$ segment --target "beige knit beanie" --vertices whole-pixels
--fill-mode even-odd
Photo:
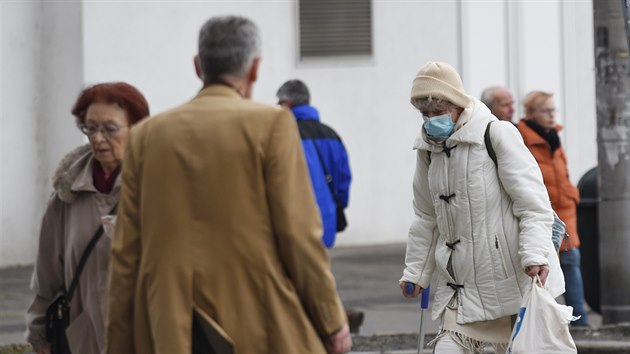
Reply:
[[[438,98],[446,100],[462,108],[466,108],[470,104],[471,100],[464,90],[462,81],[459,75],[451,65],[443,62],[427,62],[420,70],[414,80],[411,93],[411,100],[412,104],[416,99],[430,97]]]

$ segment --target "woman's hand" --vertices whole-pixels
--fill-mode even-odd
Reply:
[[[344,324],[343,327],[336,332],[329,336],[328,340],[326,344],[328,354],[345,354],[351,350],[352,342],[351,338],[348,324]]]
[[[402,291],[403,296],[406,298],[417,298],[423,289],[423,288],[415,284],[404,282],[399,282],[399,285]],[[407,284],[411,284],[414,288],[412,292],[408,294],[405,290],[405,286],[406,288]]]
[[[525,271],[529,276],[534,277],[538,275],[541,281],[541,285],[543,285],[544,287],[549,271],[549,267],[546,265],[533,265],[535,266],[530,266],[526,267]]]

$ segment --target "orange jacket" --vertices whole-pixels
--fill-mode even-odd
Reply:
[[[563,240],[560,248],[560,252],[579,247],[580,243],[579,236],[577,232],[577,205],[579,201],[579,191],[571,182],[569,178],[566,155],[561,144],[552,154],[549,143],[535,131],[525,124],[525,120],[523,118],[518,124],[518,129],[522,136],[526,145],[536,160],[540,168],[549,196],[553,208],[562,221],[566,222],[566,227],[569,238]],[[562,127],[558,125],[555,130],[559,131]]]

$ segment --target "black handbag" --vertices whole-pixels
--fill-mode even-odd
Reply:
[[[325,175],[326,181],[336,205],[336,212],[337,218],[336,231],[340,232],[345,230],[347,226],[347,220],[345,214],[344,207],[340,198],[336,192],[333,184],[333,180],[331,175],[328,171],[321,155],[315,141],[313,141],[313,145],[315,149],[321,164],[323,171]]]
[[[74,273],[70,286],[66,292],[65,285],[60,289],[48,306],[46,312],[46,340],[50,343],[51,349],[51,354],[71,354],[65,331],[70,323],[70,302],[74,291],[77,285],[81,273],[91,252],[102,235],[104,231],[103,225],[101,224],[86,247],[80,259],[78,266]],[[116,203],[110,212],[110,215],[115,214],[118,204]]]
[[[68,326],[70,322],[70,310],[65,289],[62,288],[57,294],[51,302],[46,311],[46,340],[50,343],[51,349],[51,353],[56,354],[70,354],[69,346],[65,334],[65,330]]]

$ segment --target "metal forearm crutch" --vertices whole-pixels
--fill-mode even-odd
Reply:
[[[428,308],[429,298],[430,292],[429,288],[427,288],[422,290],[421,294],[420,311],[420,319],[418,340],[417,353],[420,354],[423,352],[424,346],[424,328],[423,324],[424,320],[424,310]],[[405,292],[408,294],[412,294],[415,288],[415,284],[411,283],[406,283],[405,288]]]

